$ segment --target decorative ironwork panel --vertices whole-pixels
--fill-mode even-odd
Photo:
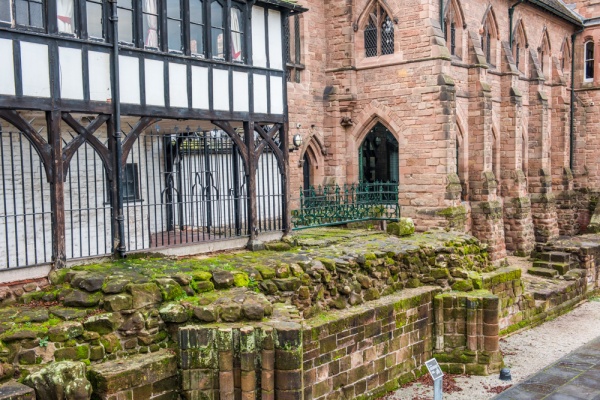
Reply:
[[[364,37],[365,53],[366,57],[373,57],[377,56],[377,28],[372,20],[364,29]]]
[[[294,229],[299,229],[318,226],[338,225],[350,222],[369,220],[397,220],[400,216],[400,208],[398,204],[398,183],[377,183],[363,183],[347,184],[342,186],[336,185],[312,187],[307,190],[301,190],[300,201],[300,208],[292,211],[292,222]]]
[[[14,268],[49,263],[52,259],[52,216],[50,200],[50,184],[48,183],[43,163],[38,154],[22,132],[3,132],[0,127],[0,175],[0,191],[2,198],[0,205],[0,268]]]
[[[383,55],[392,54],[394,53],[394,28],[393,23],[389,16],[386,15],[383,23],[381,29],[381,52]]]

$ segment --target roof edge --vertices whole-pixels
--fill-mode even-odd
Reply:
[[[296,3],[286,0],[258,0],[257,3],[261,3],[270,5],[275,6],[280,8],[284,8],[288,10],[293,14],[303,13],[308,11],[308,9]]]

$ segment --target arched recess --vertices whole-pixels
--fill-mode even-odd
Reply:
[[[457,115],[456,122],[456,172],[460,180],[462,189],[461,196],[461,200],[465,201],[468,200],[468,168],[469,162],[468,143],[468,139],[466,135],[466,131],[459,117]]]
[[[460,4],[459,0],[448,0],[445,6],[444,27],[446,44],[451,55],[463,59],[463,39],[464,29],[466,28],[466,24],[462,8]]]
[[[498,133],[499,131],[493,125],[492,130],[491,163],[491,170],[494,174],[496,181],[500,179],[501,170],[500,155],[500,136]]]
[[[482,49],[487,62],[490,66],[495,66],[497,62],[497,53],[499,37],[499,29],[494,9],[490,4],[486,10],[483,17],[482,24],[481,39]]]
[[[403,124],[402,120],[392,108],[374,99],[354,120],[358,122],[346,140],[346,148],[347,170],[346,169],[347,182],[357,182],[359,179],[359,167],[357,155],[360,145],[373,127],[380,122],[394,135],[399,144],[400,148],[406,148],[406,136],[409,132],[408,128]],[[400,165],[402,166],[404,154],[400,154]]]
[[[571,46],[569,40],[566,35],[561,45],[560,56],[560,65],[564,75],[570,74],[571,60]]]
[[[517,22],[513,31],[513,44],[512,42],[513,57],[517,68],[521,73],[525,73],[527,70],[527,61],[528,63],[527,50],[529,44],[522,18],[517,21]]]
[[[322,184],[324,177],[324,161],[322,144],[318,136],[313,135],[308,138],[307,142],[303,147],[299,155],[299,167],[302,168],[302,186],[303,190],[307,190],[309,186],[316,186]]]
[[[542,33],[542,36],[538,50],[538,55],[541,69],[547,81],[550,81],[552,72],[551,63],[551,52],[552,52],[549,35],[545,26]]]
[[[360,145],[358,153],[359,171],[359,181],[372,183],[379,182],[399,183],[399,144],[396,138],[388,128],[380,122],[377,122],[366,134]]]
[[[522,145],[521,152],[521,168],[526,178],[528,176],[528,172],[529,168],[528,167],[529,157],[528,146],[529,148],[528,139],[528,132],[525,124],[521,128],[521,141]]]

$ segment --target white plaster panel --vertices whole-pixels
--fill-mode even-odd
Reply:
[[[76,49],[63,47],[59,47],[60,77],[60,97],[64,99],[68,99],[83,100],[84,96],[83,91],[82,52],[80,49]]]
[[[0,63],[0,94],[9,95],[15,95],[14,68],[13,41],[6,39],[0,39],[0,54],[2,54],[2,60]]]
[[[213,69],[213,110],[222,110],[229,111],[229,72],[226,70]]]
[[[269,58],[270,68],[282,70],[283,66],[282,40],[281,21],[281,13],[278,11],[269,9],[268,14],[269,52]]]
[[[266,75],[254,74],[253,77],[253,82],[254,92],[253,96],[254,102],[254,113],[262,113],[266,114],[268,112],[267,101],[267,79]]]
[[[119,56],[119,74],[120,86],[119,84],[120,92],[121,102],[129,104],[140,104],[140,89],[139,66],[139,59],[137,58],[125,56]]]
[[[145,82],[146,105],[165,107],[164,70],[164,64],[162,61],[146,59],[144,60]]]
[[[248,74],[243,72],[237,72],[233,71],[233,111],[244,112],[249,112],[249,101],[248,78]]]
[[[112,96],[111,82],[110,79],[110,54],[106,53],[89,51],[88,54],[89,85],[90,91],[90,100],[95,101],[107,102]]]
[[[25,42],[21,42],[21,65],[23,89],[23,95],[27,96],[44,97],[50,97],[51,93],[49,79],[49,65],[48,46],[41,44]]]
[[[192,66],[192,107],[198,109],[209,109],[209,102],[208,79],[208,68]]]
[[[253,65],[263,67],[267,66],[266,44],[265,29],[265,23],[264,8],[256,6],[252,6],[252,49]]]
[[[270,78],[270,86],[271,114],[283,114],[283,81],[282,77],[272,76]]]
[[[188,108],[187,78],[187,70],[185,64],[169,63],[169,86],[170,106],[173,107]]]

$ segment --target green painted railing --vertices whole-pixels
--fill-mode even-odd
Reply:
[[[340,225],[345,223],[369,220],[397,220],[400,216],[400,208],[398,204],[398,183],[384,183],[376,182],[374,183],[360,183],[311,187],[307,190],[301,189],[298,209],[292,211],[292,222],[294,230],[320,226]]]

